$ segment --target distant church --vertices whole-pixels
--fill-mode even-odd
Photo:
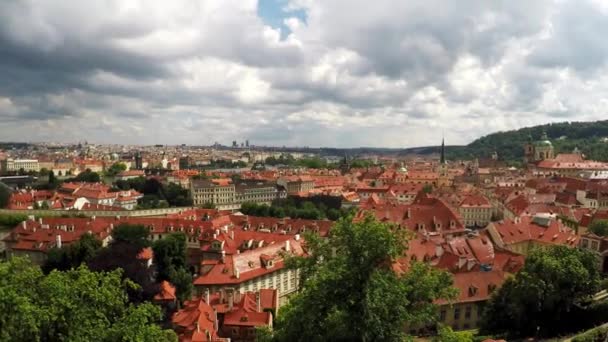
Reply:
[[[452,180],[450,177],[448,169],[448,165],[445,156],[445,146],[444,139],[442,139],[440,159],[438,169],[439,176],[438,179],[438,186],[440,187],[444,187],[451,186],[452,184]]]
[[[554,148],[552,144],[549,140],[546,132],[543,132],[539,141],[533,141],[531,134],[528,138],[528,142],[525,144],[524,151],[524,163],[533,163],[555,158],[554,152]]]

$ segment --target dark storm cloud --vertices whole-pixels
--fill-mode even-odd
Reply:
[[[603,101],[607,52],[603,37],[608,28],[607,12],[591,0],[486,1],[394,0],[357,0],[289,1],[289,6],[303,9],[307,20],[290,23],[291,35],[282,37],[257,17],[256,0],[178,0],[163,2],[138,1],[6,0],[0,4],[0,134],[17,140],[33,125],[42,137],[88,135],[112,142],[174,142],[209,143],[247,136],[261,144],[340,145],[407,146],[435,143],[427,132],[442,129],[456,143],[496,130],[507,130],[523,124],[543,122],[548,117],[575,118],[584,111],[589,119],[601,116],[594,104]]]

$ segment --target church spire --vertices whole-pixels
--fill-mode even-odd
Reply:
[[[445,149],[444,138],[442,138],[441,151],[440,162],[441,164],[445,164],[446,163],[445,156]]]

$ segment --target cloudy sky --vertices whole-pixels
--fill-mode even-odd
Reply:
[[[197,144],[250,140],[254,144],[352,147],[357,146],[409,147],[437,144],[443,131],[448,144],[463,144],[490,132],[555,121],[576,121],[606,119],[608,104],[608,1],[596,0],[458,0],[181,0],[161,1],[139,0],[1,0],[0,5],[0,141],[87,141],[100,143]]]

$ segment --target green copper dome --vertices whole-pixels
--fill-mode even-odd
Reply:
[[[543,132],[543,133],[540,140],[536,142],[535,141],[535,146],[548,146],[546,147],[552,146],[552,144],[549,140],[547,135],[546,132]]]

